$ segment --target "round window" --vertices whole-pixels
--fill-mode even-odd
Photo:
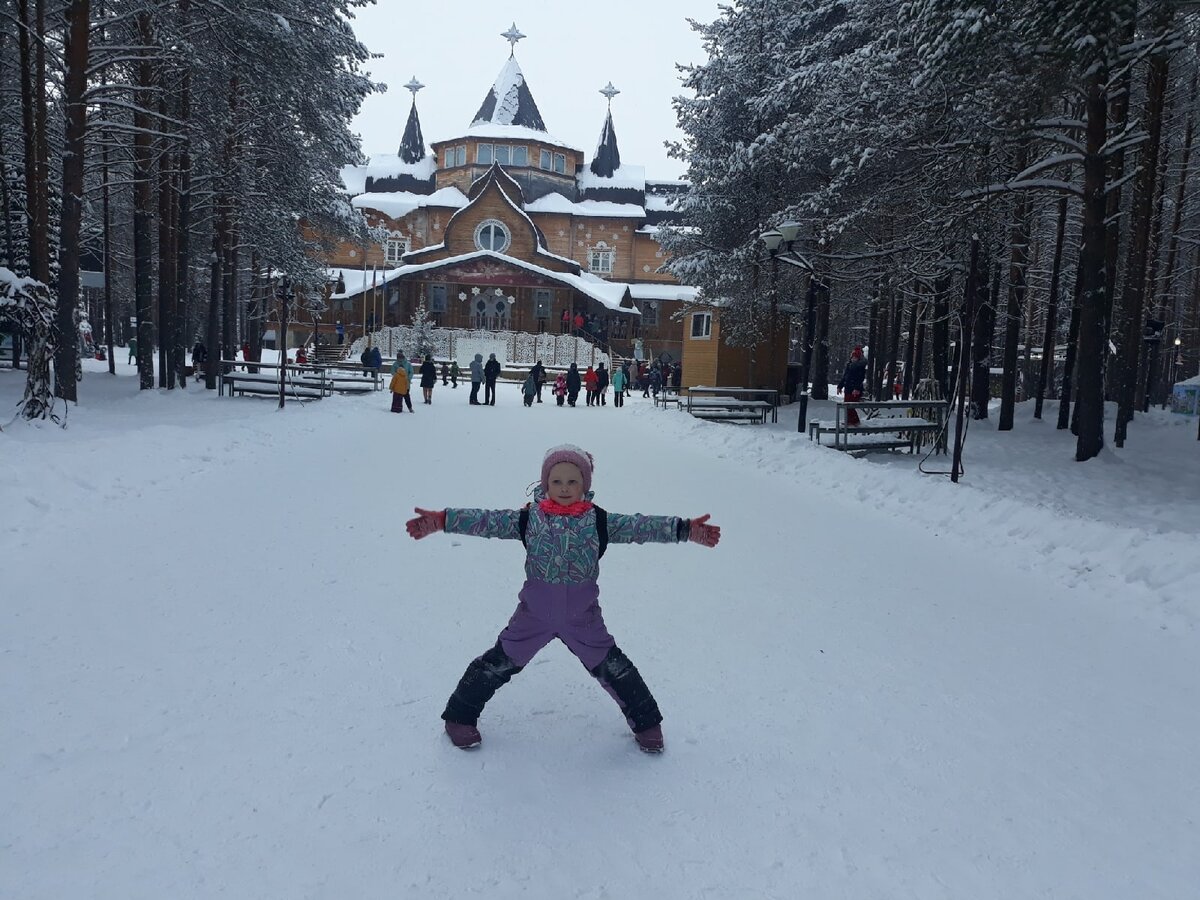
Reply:
[[[486,220],[477,227],[474,234],[475,244],[480,250],[486,250],[503,253],[509,246],[512,239],[508,230],[501,222],[495,220]]]

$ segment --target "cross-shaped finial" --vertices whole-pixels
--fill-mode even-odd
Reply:
[[[418,81],[415,75],[413,77],[404,87],[412,92],[414,100],[417,92],[425,86]]]
[[[613,97],[620,93],[620,90],[616,89],[612,84],[610,80],[605,87],[598,92],[607,97],[610,108]]]
[[[514,22],[509,30],[500,35],[506,38],[512,46],[510,53],[512,56],[515,52],[515,47],[517,42],[527,36],[518,30]]]

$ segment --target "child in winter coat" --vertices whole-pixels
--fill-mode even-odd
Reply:
[[[560,638],[618,703],[642,751],[657,753],[664,749],[659,708],[640,674],[606,629],[598,601],[599,560],[608,543],[691,542],[714,548],[720,539],[720,527],[707,524],[708,514],[692,519],[606,512],[593,505],[591,487],[594,462],[590,454],[571,444],[551,448],[544,456],[534,504],[522,510],[447,509],[438,511],[417,508],[405,527],[416,540],[438,531],[504,539],[520,539],[526,547],[526,579],[519,595],[519,605],[494,646],[469,664],[441,716],[453,745],[466,750],[482,743],[477,723],[487,701],[553,639]]]
[[[598,376],[593,368],[589,365],[583,378],[586,391],[586,405],[590,407],[597,401],[597,390]]]
[[[564,373],[559,373],[556,378],[552,391],[556,399],[557,405],[563,407],[567,391],[566,377]]]
[[[389,387],[392,394],[391,413],[403,413],[405,400],[409,393],[409,380],[408,375],[404,367],[401,365],[396,367],[391,379]]]
[[[536,376],[532,370],[527,376],[523,384],[522,389],[525,407],[531,407],[538,392],[538,382]]]

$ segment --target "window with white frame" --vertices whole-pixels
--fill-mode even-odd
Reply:
[[[443,167],[448,168],[454,166],[455,160],[455,153],[453,147],[449,147],[444,150],[443,159]]]
[[[512,149],[512,164],[515,166],[528,166],[529,162],[528,155],[528,147],[524,146],[514,146]]]
[[[510,146],[497,143],[494,147],[494,156],[495,162],[504,165],[508,165],[510,161]]]
[[[554,172],[561,174],[565,174],[566,168],[565,154],[554,153]]]
[[[429,295],[430,299],[429,310],[432,313],[445,313],[447,309],[447,284],[431,284],[429,287]]]
[[[384,247],[385,262],[390,265],[397,265],[401,264],[403,255],[409,251],[409,239],[404,237],[394,235],[385,240]]]
[[[460,145],[455,148],[455,164],[458,166],[462,166],[466,164],[466,149],[465,145]]]
[[[477,147],[477,164],[490,164],[493,160],[493,145],[490,143],[480,143]]]
[[[694,313],[691,317],[692,321],[691,336],[694,339],[707,339],[711,337],[712,319],[712,313]]]
[[[507,249],[511,241],[511,236],[506,227],[499,220],[489,219],[481,223],[475,230],[474,239],[476,247],[481,250],[488,250],[502,253]]]
[[[539,167],[546,170],[551,170],[553,166],[553,155],[550,150],[542,149],[540,152],[540,158]]]
[[[613,270],[614,250],[602,241],[589,250],[589,271],[596,274],[611,274]]]

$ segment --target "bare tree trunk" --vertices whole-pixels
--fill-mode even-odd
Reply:
[[[999,266],[992,266],[986,257],[979,267],[980,283],[977,287],[977,297],[986,298],[977,304],[972,339],[971,416],[976,420],[989,419],[991,354],[995,325],[995,307],[998,302],[999,290]],[[989,295],[986,291],[989,268],[994,271],[992,288]]]
[[[808,393],[811,373],[811,367],[815,344],[814,335],[816,324],[816,313],[817,279],[815,275],[810,273],[806,292],[805,321],[803,336],[802,360],[800,380],[802,392]]]
[[[1042,356],[1037,385],[1034,418],[1040,420],[1042,416],[1043,403],[1053,368],[1058,323],[1058,295],[1068,208],[1068,197],[1064,196],[1059,199],[1058,208],[1058,220],[1047,307],[1042,349]]]
[[[191,114],[190,91],[190,65],[185,60],[180,83],[179,106],[179,119],[181,123],[180,144],[178,156],[178,211],[176,227],[176,257],[174,269],[175,278],[176,320],[172,339],[176,369],[179,374],[181,388],[186,386],[186,351],[191,335],[184,332],[190,318],[191,302],[189,273],[191,249],[190,235],[191,225],[191,191],[190,118]],[[190,0],[180,0],[181,27],[187,27]]]
[[[158,196],[158,278],[157,292],[160,352],[158,371],[158,384],[160,388],[174,389],[173,359],[175,323],[174,318],[174,293],[176,281],[174,271],[173,234],[174,205],[173,200],[171,139],[163,135],[159,141],[157,190]],[[166,99],[166,67],[161,62],[158,67],[158,80],[161,92],[159,109],[164,131],[169,114]]]
[[[154,383],[153,348],[156,337],[153,316],[152,278],[153,274],[151,223],[153,212],[152,160],[153,140],[150,131],[154,123],[149,111],[153,102],[154,70],[150,55],[154,38],[151,14],[144,12],[136,14],[137,33],[140,46],[136,72],[135,108],[133,113],[134,135],[134,211],[133,215],[134,273],[138,344],[137,361],[140,389],[153,389]]]
[[[951,276],[948,272],[940,277],[934,284],[934,319],[932,327],[932,362],[935,378],[939,384],[942,398],[950,398],[949,359],[950,330],[949,325],[949,298],[952,281]]]
[[[213,217],[213,235],[210,259],[209,301],[207,314],[206,341],[208,350],[205,365],[205,385],[207,390],[216,389],[218,365],[220,358],[219,350],[220,338],[219,326],[220,292],[222,281],[222,268],[224,259],[222,214],[219,197]]]
[[[35,213],[33,240],[39,245],[38,264],[33,276],[49,286],[50,279],[49,193],[50,189],[48,138],[47,76],[45,58],[47,32],[45,24],[45,0],[35,0],[35,33],[36,41],[34,45],[35,89],[34,121],[35,137],[35,158],[37,193],[37,205]]]
[[[813,381],[811,396],[815,399],[828,399],[829,369],[829,342],[828,337],[830,314],[830,287],[828,281],[819,281],[817,287],[816,329],[814,342]]]
[[[1012,430],[1014,422],[1017,380],[1018,348],[1025,299],[1029,236],[1029,204],[1027,192],[1017,191],[1014,200],[1013,218],[1010,229],[1010,263],[1005,320],[1005,333],[1002,367],[1001,403],[998,425],[1000,431]],[[1028,145],[1023,142],[1018,151],[1015,164],[1018,174],[1028,166]]]
[[[918,324],[918,308],[921,304],[921,283],[918,279],[914,284],[915,295],[910,304],[910,308],[908,325],[903,378],[902,399],[909,400],[914,382],[914,364]]]
[[[1114,361],[1115,377],[1113,383],[1118,404],[1114,440],[1117,447],[1124,447],[1129,422],[1133,417],[1140,349],[1144,346],[1142,340],[1145,281],[1150,235],[1152,204],[1155,190],[1169,60],[1165,53],[1155,53],[1149,64],[1144,126],[1148,139],[1139,156],[1129,223],[1130,235],[1119,319],[1115,320],[1113,333],[1118,342]]]
[[[1086,79],[1086,105],[1087,121],[1083,167],[1083,246],[1080,254],[1081,290],[1078,342],[1078,355],[1076,416],[1077,434],[1076,461],[1085,461],[1098,455],[1103,447],[1103,377],[1106,348],[1106,262],[1105,253],[1106,231],[1106,174],[1103,150],[1107,135],[1107,107],[1105,96],[1106,68],[1098,64]]]
[[[958,343],[957,380],[957,405],[955,438],[953,451],[951,481],[957,483],[962,472],[962,454],[965,437],[964,422],[971,354],[970,327],[975,316],[976,294],[983,271],[979,261],[980,249],[978,238],[972,238],[969,269],[966,279]]]
[[[55,351],[55,394],[66,400],[77,401],[76,370],[79,346],[75,316],[79,294],[79,249],[83,207],[86,118],[85,94],[87,82],[90,0],[71,0],[66,12],[66,41],[64,49],[65,68],[62,99],[65,110],[65,142],[63,150],[62,201],[60,236],[57,323],[59,338]]]

